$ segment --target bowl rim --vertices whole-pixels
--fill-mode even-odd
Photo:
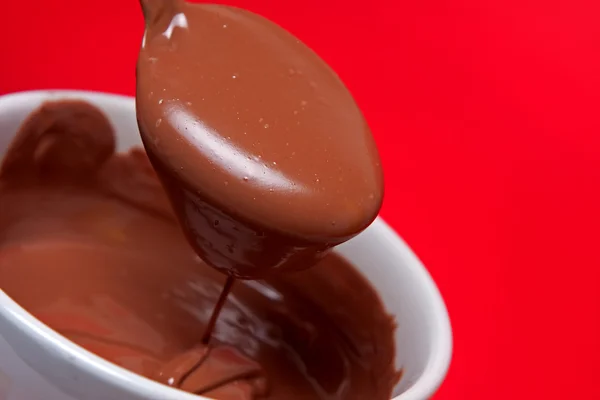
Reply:
[[[120,390],[149,398],[159,398],[167,400],[210,400],[205,397],[194,395],[163,385],[111,363],[77,345],[48,327],[20,306],[0,289],[0,315],[19,330],[19,334],[36,343],[53,357],[71,360],[79,366],[82,372]],[[427,269],[405,242],[381,217],[377,218],[369,228],[394,248],[398,255],[412,271],[421,288],[433,315],[431,351],[425,367],[421,374],[406,391],[396,396],[391,400],[423,400],[432,396],[443,382],[450,365],[453,348],[453,339],[450,321],[446,306],[438,289]],[[19,92],[0,96],[0,109],[7,107],[18,107],[24,103],[40,103],[46,100],[73,99],[81,99],[122,109],[135,110],[135,99],[129,96],[92,91],[51,89]]]

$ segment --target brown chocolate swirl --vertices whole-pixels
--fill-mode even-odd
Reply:
[[[114,154],[115,137],[107,118],[91,105],[77,101],[46,103],[28,118],[9,149],[0,172],[0,288],[39,319],[74,342],[116,364],[154,380],[221,400],[276,399],[297,400],[388,400],[399,375],[394,365],[394,321],[385,311],[374,289],[350,264],[334,254],[327,255],[317,267],[294,274],[275,275],[264,281],[239,281],[225,303],[208,348],[200,343],[225,277],[199,260],[185,240],[166,196],[143,151],[138,148],[122,154]]]

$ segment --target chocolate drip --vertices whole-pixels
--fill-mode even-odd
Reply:
[[[228,276],[222,291],[216,304],[212,312],[211,317],[202,338],[202,343],[206,345],[209,344],[217,321],[221,311],[234,284],[236,279],[231,276]]]

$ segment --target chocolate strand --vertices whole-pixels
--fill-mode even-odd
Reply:
[[[209,345],[212,335],[214,329],[219,316],[222,309],[233,286],[235,282],[235,278],[232,276],[228,276],[224,285],[223,289],[215,306],[211,315],[209,322],[202,338],[202,344]]]

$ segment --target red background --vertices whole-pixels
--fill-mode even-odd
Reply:
[[[381,150],[387,174],[387,194],[383,215],[413,247],[431,271],[448,305],[455,335],[455,354],[450,372],[436,399],[600,399],[599,359],[600,313],[598,236],[600,188],[600,5],[598,1],[473,0],[371,1],[311,0],[228,0],[272,18],[307,42],[337,70],[355,95],[372,126]],[[0,12],[0,93],[43,88],[78,88],[134,94],[134,66],[143,26],[136,0],[31,0],[6,2]]]

